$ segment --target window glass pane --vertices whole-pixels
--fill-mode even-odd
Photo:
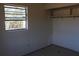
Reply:
[[[17,14],[23,15],[26,13],[24,12],[16,12],[10,11],[6,11],[5,14],[15,14],[19,15]]]
[[[5,9],[5,17],[25,17],[25,10],[16,9],[6,8]]]
[[[4,5],[5,7],[10,8],[14,8],[25,9],[24,7],[18,7],[6,5]]]
[[[20,17],[19,18],[17,17],[13,18],[15,17],[6,17],[5,21],[6,20],[10,20],[8,21],[12,20],[10,21],[14,20],[18,20],[16,21],[21,20],[19,21],[23,20],[22,21],[27,19]]]
[[[25,28],[26,26],[25,27],[26,23],[25,21],[5,21],[5,29],[8,30],[21,29]]]
[[[18,12],[16,11],[21,12],[25,12],[25,9],[17,9],[9,8],[5,8],[5,11],[13,11]]]
[[[25,17],[25,15],[21,15],[11,14],[13,15],[9,14],[5,14],[5,17]]]

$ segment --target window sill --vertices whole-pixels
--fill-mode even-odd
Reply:
[[[13,30],[6,30],[4,31],[11,32],[22,31],[28,31],[28,29],[15,29]]]

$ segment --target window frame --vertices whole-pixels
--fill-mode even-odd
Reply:
[[[7,21],[25,21],[25,28],[14,29],[10,29],[6,30],[6,24],[4,25],[5,27],[3,28],[7,31],[13,31],[24,30],[28,30],[28,7],[22,6],[9,5],[5,5],[8,6],[12,6],[16,8],[13,9],[17,8],[15,9],[20,9],[16,7],[22,7],[25,8],[25,18],[24,16],[25,20],[6,20],[6,16],[4,22]],[[6,8],[4,4],[4,17],[5,15],[5,8]],[[18,17],[17,16],[17,18],[18,18]]]

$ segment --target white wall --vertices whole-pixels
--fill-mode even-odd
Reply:
[[[29,19],[28,22],[29,20],[29,29],[27,30],[13,31],[4,31],[0,33],[1,35],[0,34],[1,39],[0,37],[1,41],[0,42],[1,46],[0,53],[1,51],[0,55],[23,55],[33,51],[39,49],[48,45],[49,45],[48,38],[49,40],[50,28],[49,30],[50,26],[48,25],[51,25],[47,22],[49,22],[47,18],[47,14],[45,10],[44,9],[43,4],[23,4],[27,6],[28,6],[29,10],[29,17],[28,15]],[[3,22],[2,26],[4,24]],[[2,6],[1,4],[0,7]],[[0,15],[2,15],[1,13]]]
[[[52,33],[53,31],[52,39],[52,43],[60,46],[74,50],[79,52],[79,17],[74,17],[76,18],[73,17],[69,17],[71,18],[51,18],[52,22],[52,29],[53,27]]]

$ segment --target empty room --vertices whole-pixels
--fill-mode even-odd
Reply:
[[[78,56],[79,54],[79,4],[77,3],[0,3],[0,56]]]

